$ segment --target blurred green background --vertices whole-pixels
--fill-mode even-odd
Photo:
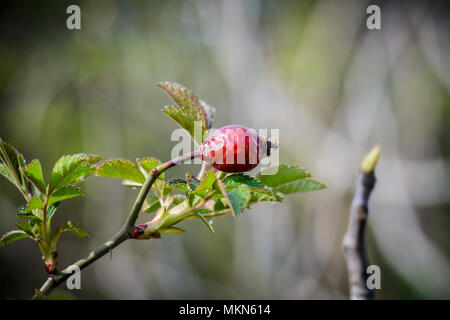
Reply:
[[[130,241],[82,272],[82,290],[58,289],[56,297],[115,299],[346,299],[348,295],[347,272],[340,245],[346,225],[355,179],[362,156],[376,143],[383,147],[377,172],[378,183],[372,197],[368,236],[370,263],[381,266],[381,287],[376,298],[450,298],[450,160],[450,77],[449,6],[444,1],[407,1],[377,2],[381,8],[381,30],[366,29],[368,1],[203,1],[3,1],[0,13],[0,136],[23,152],[28,161],[39,157],[47,175],[60,155],[83,152],[96,153],[108,158],[154,156],[167,161],[174,143],[169,138],[176,124],[159,110],[171,101],[154,83],[167,80],[184,84],[217,109],[215,127],[234,123],[256,128],[280,128],[280,162],[303,165],[329,186],[325,191],[292,195],[281,204],[259,204],[237,219],[227,216],[216,220],[214,236],[198,221],[183,222],[186,234],[147,241]],[[107,240],[121,226],[137,193],[123,187],[115,180],[95,177],[82,185],[87,197],[64,202],[54,220],[55,224],[71,219],[91,234],[88,240],[65,234],[58,246],[60,266],[66,266]],[[0,249],[0,299],[29,298],[47,277],[38,250],[30,240],[21,240]],[[13,185],[0,179],[0,234],[15,228],[15,211],[24,202]],[[80,5],[82,30],[69,31],[66,27],[66,7],[71,4]],[[196,166],[181,166],[168,173],[169,177],[200,169]]]

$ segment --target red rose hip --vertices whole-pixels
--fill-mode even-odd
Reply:
[[[224,172],[244,172],[249,171],[256,167],[260,161],[260,155],[259,138],[255,131],[239,125],[230,125],[221,128],[215,131],[203,142],[201,149],[202,155],[202,159],[217,169]]]

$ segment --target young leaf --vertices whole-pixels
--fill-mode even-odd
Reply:
[[[73,234],[81,238],[84,238],[88,236],[88,233],[85,231],[79,228],[71,228],[66,230],[63,232],[68,232]]]
[[[180,194],[174,194],[173,197],[173,204],[176,205],[180,204],[181,203],[185,200],[186,200],[185,196],[184,196]]]
[[[135,182],[142,184],[145,182],[145,177],[142,173],[136,166],[134,163],[126,159],[113,159],[107,161],[103,163],[97,168],[96,175],[105,177],[118,178]]]
[[[86,159],[86,163],[89,165],[94,165],[96,164],[102,160],[102,157],[98,155],[94,154],[81,153],[83,154],[78,154],[78,155],[84,157]]]
[[[41,199],[36,197],[32,197],[28,202],[28,204],[25,210],[27,211],[25,212],[29,212],[36,209],[42,209],[43,207],[43,203]]]
[[[21,230],[13,230],[3,235],[0,239],[0,246],[3,246],[8,244],[14,241],[29,237],[28,236],[27,233]]]
[[[158,231],[160,235],[171,234],[177,234],[184,233],[185,231],[185,230],[178,227],[164,227],[166,228],[162,228],[158,229]]]
[[[263,175],[264,171],[256,176],[264,183],[273,188],[275,192],[276,200],[274,201],[281,201],[284,194],[288,194],[296,192],[302,192],[306,191],[319,190],[325,188],[326,186],[318,181],[312,179],[310,173],[306,169],[296,166],[280,165],[277,173],[273,175]]]
[[[253,203],[265,201],[277,201],[281,202],[282,199],[278,198],[275,193],[271,190],[267,188],[250,188],[251,193],[251,197],[250,202]]]
[[[161,204],[159,198],[155,196],[149,196],[143,206],[142,211],[148,213],[153,212],[157,210],[161,207]]]
[[[26,186],[24,185],[22,176],[20,170],[20,159],[23,159],[23,156],[11,145],[7,143],[0,138],[0,163],[4,164],[4,168],[0,170],[0,172],[16,185],[16,186],[21,192],[26,193]],[[5,175],[5,168],[10,173]]]
[[[213,189],[213,185],[217,178],[216,177],[213,169],[211,168],[204,176],[200,183],[200,185],[191,193],[201,196],[205,196],[208,191]]]
[[[49,196],[56,190],[64,187],[68,185],[74,184],[83,180],[87,177],[94,173],[95,170],[91,163],[98,159],[92,156],[84,154],[76,154],[74,155],[67,155],[60,158],[54,165],[50,179],[49,188]]]
[[[247,185],[243,184],[239,186],[235,186],[229,187],[229,190],[227,190],[221,180],[215,180],[214,187],[219,193],[223,195],[226,200],[228,205],[232,210],[233,216],[237,216],[242,212],[249,202],[251,194],[249,189]]]
[[[311,176],[307,169],[297,166],[285,165],[283,164],[278,167],[278,172],[275,174],[263,174],[268,171],[272,169],[267,169],[263,171],[256,176],[261,182],[270,187],[277,187],[286,183],[297,180],[307,178]]]
[[[17,225],[16,226],[23,231],[28,235],[31,237],[34,237],[34,235],[32,231],[32,226],[27,222],[19,222],[15,224]]]
[[[194,211],[194,214],[197,215],[208,228],[210,231],[210,232],[214,234],[215,232],[212,226],[208,221],[200,212],[196,211]]]
[[[19,213],[17,214],[19,218],[29,220],[35,222],[41,222],[42,220],[38,217],[34,215],[31,213]]]
[[[48,206],[49,206],[57,202],[71,198],[79,196],[82,196],[83,194],[82,190],[78,187],[70,185],[68,185],[54,192],[49,198],[48,202]]]
[[[267,186],[260,181],[250,176],[240,173],[236,173],[238,174],[233,174],[228,176],[224,179],[223,180],[224,185],[229,186],[234,186],[244,184],[251,188],[267,188]]]
[[[163,197],[169,194],[172,190],[170,187],[169,189],[165,181],[161,179],[157,179],[152,187],[154,191],[156,189],[162,197]]]
[[[195,177],[190,174],[187,174],[186,176],[186,180],[187,184],[186,184],[189,190],[189,192],[191,192],[197,189],[200,185],[200,181]]]
[[[136,159],[136,160],[140,167],[146,171],[148,173],[162,163],[160,160],[152,157],[148,157],[144,158],[140,158]],[[159,178],[164,179],[164,173],[163,173],[159,175]]]
[[[224,185],[228,188],[234,186],[245,185],[249,187],[251,195],[250,198],[250,203],[254,203],[262,201],[278,201],[275,195],[271,189],[260,181],[250,176],[240,173],[236,174],[232,174],[225,177],[223,181]]]
[[[56,240],[62,233],[67,232],[74,234],[82,238],[87,237],[88,235],[86,232],[79,228],[75,226],[75,225],[72,221],[68,221],[67,223],[60,226],[59,226],[55,232],[55,236]]]
[[[209,104],[200,99],[199,98],[199,103],[205,112],[206,117],[206,121],[207,129],[213,128],[212,127],[214,121],[215,113],[215,108]]]
[[[183,128],[188,131],[188,132],[196,143],[200,146],[207,135],[207,131],[212,125],[215,111],[213,107],[198,98],[192,91],[177,83],[165,82],[157,84],[157,85],[167,92],[171,98],[175,101],[176,106],[166,107],[162,110],[164,112],[172,118]],[[201,123],[201,137],[194,136],[194,125],[197,120]]]
[[[15,184],[16,182],[14,177],[10,171],[9,171],[7,166],[3,163],[0,163],[0,174],[4,176],[6,178],[12,183]]]
[[[218,199],[216,200],[215,201],[213,207],[213,211],[221,211],[226,208],[228,207],[224,204],[224,199]]]
[[[36,159],[32,161],[23,169],[22,169],[24,174],[34,185],[42,194],[46,194],[46,185],[44,181],[41,165],[39,161],[39,160]]]
[[[244,210],[248,203],[250,199],[250,189],[245,185],[240,185],[242,186],[234,187],[231,189],[226,191],[227,195],[227,198],[230,204],[230,208],[232,208],[232,210],[235,216],[239,215]]]
[[[41,222],[42,220],[38,217],[26,211],[27,207],[27,205],[23,205],[19,207],[17,212],[17,216],[22,219],[26,219],[35,222]]]
[[[275,188],[275,191],[278,191],[284,194],[288,194],[298,192],[302,192],[318,190],[326,188],[326,186],[318,181],[308,178],[306,179],[302,179],[294,181],[288,183]]]
[[[47,208],[47,221],[50,221],[52,217],[56,211],[60,204],[60,202],[56,202],[52,204]]]
[[[188,188],[186,180],[179,178],[172,178],[174,179],[170,179],[167,183],[167,187],[173,190],[179,190],[187,192],[190,192],[189,188]]]

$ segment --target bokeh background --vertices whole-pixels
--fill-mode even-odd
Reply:
[[[381,266],[381,290],[376,291],[379,299],[412,299],[450,298],[450,93],[449,6],[443,1],[376,2],[381,8],[381,30],[366,29],[366,8],[372,1],[203,1],[2,1],[0,15],[0,136],[23,152],[28,161],[39,157],[48,176],[54,162],[62,155],[83,152],[98,153],[106,158],[154,156],[167,161],[174,143],[169,138],[176,124],[159,110],[171,101],[154,83],[165,80],[181,82],[217,109],[215,127],[234,123],[256,128],[280,128],[281,159],[283,163],[301,164],[329,186],[327,190],[290,196],[281,204],[258,204],[237,219],[227,216],[216,220],[214,236],[198,221],[183,222],[186,234],[147,241],[129,241],[82,272],[82,290],[70,291],[61,287],[54,297],[114,299],[344,299],[348,298],[347,270],[340,248],[360,160],[376,143],[383,147],[377,173],[378,183],[372,197],[367,236],[370,262]],[[66,234],[59,243],[60,266],[68,266],[111,237],[126,218],[137,191],[123,188],[116,179],[94,178],[82,185],[87,197],[66,201],[55,216],[55,223],[72,219],[91,234],[88,240]],[[21,240],[0,249],[0,297],[6,299],[29,298],[46,278],[40,255],[32,241]],[[15,188],[3,177],[0,181],[0,233],[14,229],[16,209],[24,202]],[[80,4],[82,30],[70,32],[66,27],[66,7],[71,4]],[[168,173],[170,177],[198,170],[198,166],[181,166]]]

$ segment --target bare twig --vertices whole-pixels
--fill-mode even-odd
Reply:
[[[348,226],[346,233],[345,233],[342,245],[348,269],[349,281],[350,299],[355,300],[370,300],[374,298],[374,290],[368,288],[367,283],[368,276],[367,269],[369,265],[365,247],[365,229],[368,212],[368,202],[372,191],[376,182],[374,171],[381,149],[377,146],[362,160],[361,169],[357,179],[357,183],[355,192],[351,207]]]

